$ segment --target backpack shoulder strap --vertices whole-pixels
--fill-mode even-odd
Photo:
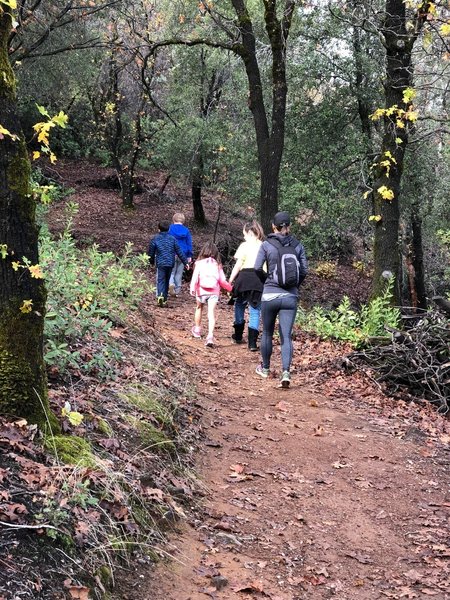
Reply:
[[[267,238],[266,241],[272,246],[278,249],[283,247],[283,246],[279,241],[278,239],[274,238]]]

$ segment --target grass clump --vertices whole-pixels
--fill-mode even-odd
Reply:
[[[170,407],[165,406],[162,401],[155,397],[155,390],[143,385],[139,385],[130,389],[125,393],[121,393],[120,396],[129,403],[148,415],[152,415],[163,427],[172,428],[174,423],[174,415],[176,408],[174,405]]]

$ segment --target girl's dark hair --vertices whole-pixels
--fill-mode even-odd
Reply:
[[[251,231],[257,238],[258,239],[262,241],[265,237],[263,229],[259,222],[255,220],[251,221],[253,222],[249,222],[245,223],[243,230],[247,233]]]
[[[198,256],[198,260],[200,260],[211,257],[215,259],[219,263],[221,262],[220,257],[219,251],[216,245],[211,241],[207,241],[203,246],[200,251]]]

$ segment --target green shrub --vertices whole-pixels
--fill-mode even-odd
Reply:
[[[345,296],[340,304],[335,310],[327,311],[320,307],[316,307],[308,313],[300,313],[299,322],[305,330],[313,332],[325,339],[334,339],[345,342],[349,342],[356,346],[363,346],[372,337],[376,336],[387,337],[386,327],[397,327],[400,317],[399,309],[391,305],[393,281],[385,290],[383,295],[362,306],[359,313],[352,309],[349,298]]]
[[[117,257],[111,252],[101,253],[96,245],[86,250],[78,249],[70,232],[71,218],[59,239],[53,240],[44,227],[40,242],[41,265],[46,279],[48,294],[47,312],[45,322],[45,358],[48,365],[57,367],[61,371],[73,368],[86,372],[91,372],[101,377],[111,376],[121,355],[114,344],[110,331],[114,324],[123,324],[128,313],[136,308],[145,293],[151,290],[142,267],[148,263],[145,255],[133,256],[131,243],[127,246],[122,256]],[[72,215],[77,208],[73,205],[69,205]]]

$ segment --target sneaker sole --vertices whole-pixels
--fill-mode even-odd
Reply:
[[[281,382],[281,387],[284,389],[288,389],[290,386],[290,381],[286,380],[282,381]]]

